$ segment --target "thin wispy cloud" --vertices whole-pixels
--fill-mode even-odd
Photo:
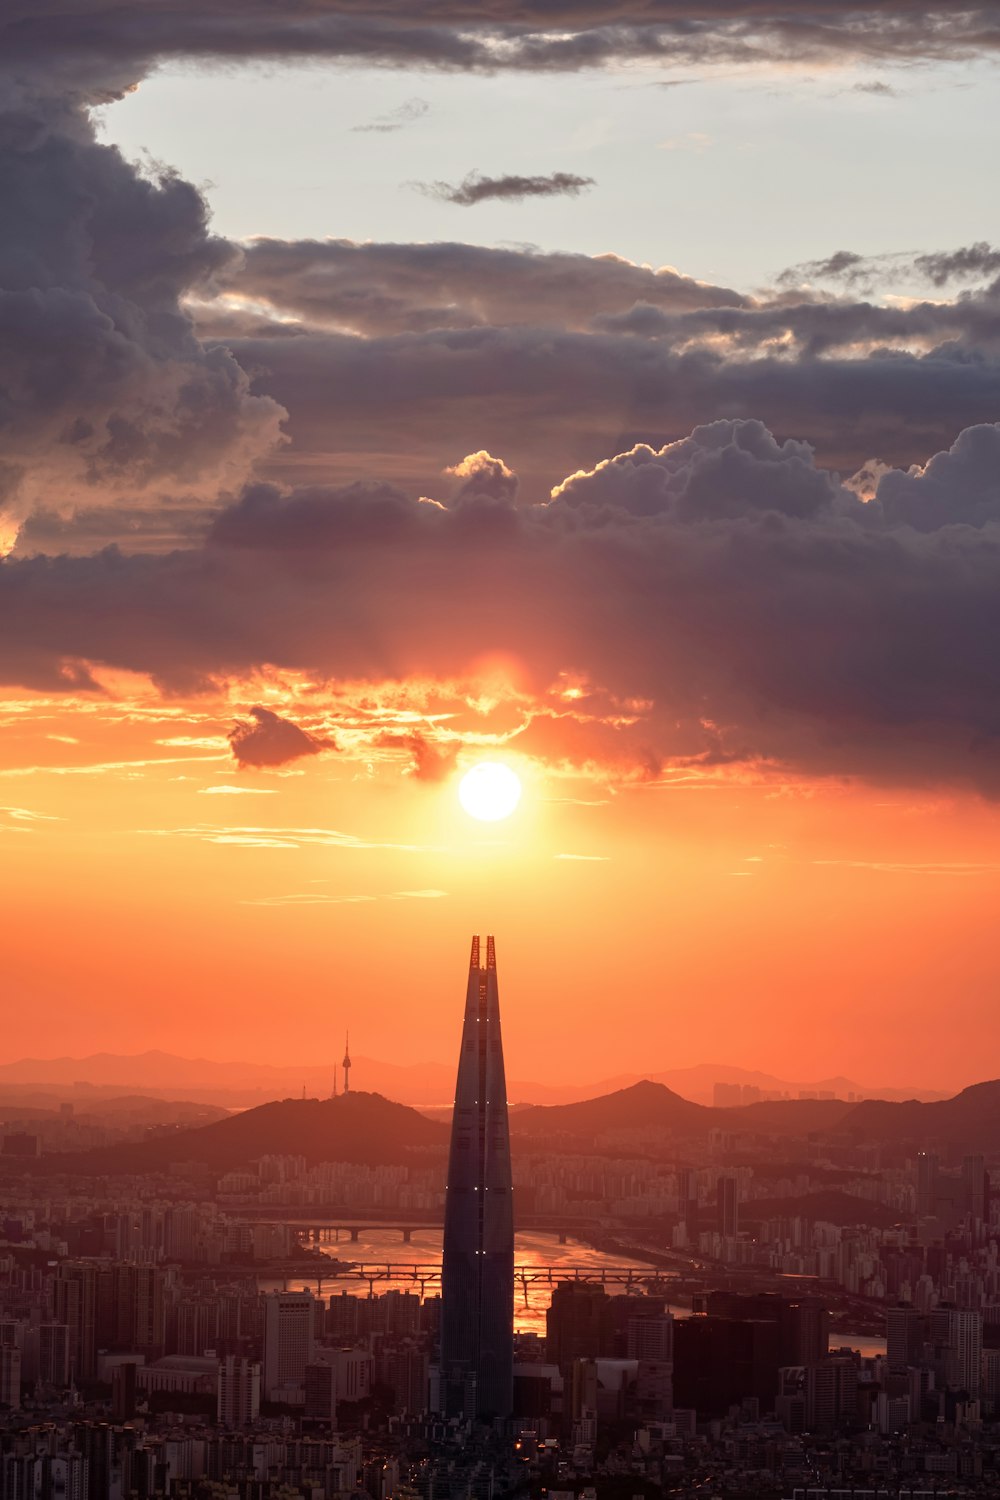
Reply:
[[[516,202],[532,199],[577,196],[583,191],[596,185],[594,178],[561,171],[545,175],[526,175],[508,174],[491,178],[473,170],[458,185],[440,181],[410,184],[427,196],[459,206],[468,207],[489,201]]]
[[[891,98],[898,98],[897,90],[890,85],[880,80],[868,82],[861,82],[854,84],[850,92],[865,94],[876,97]]]
[[[821,859],[810,862],[816,866],[829,867],[839,867],[883,873],[966,878],[970,876],[1000,874],[1000,864],[967,862],[925,862],[873,861],[842,859]]]
[[[604,856],[561,852],[553,856],[554,860],[563,861],[593,863],[600,862],[609,862],[609,856]]]
[[[129,776],[141,776],[147,769],[173,765],[223,761],[230,758],[226,755],[202,755],[198,756],[163,757],[133,760],[109,761],[73,766],[62,765],[58,766],[39,765],[5,768],[0,771],[0,777],[17,778],[44,775],[64,776],[118,774]]]
[[[314,828],[291,828],[256,826],[217,826],[201,824],[174,828],[136,830],[143,835],[180,838],[215,844],[242,845],[248,847],[281,848],[291,849],[314,845],[352,850],[391,850],[401,852],[442,852],[436,846],[409,844],[367,839],[337,830]]]
[[[414,96],[396,108],[376,117],[371,121],[353,126],[352,133],[372,133],[385,134],[397,132],[425,116],[430,111],[430,105],[427,100]]]
[[[429,889],[423,890],[390,892],[381,895],[365,894],[337,895],[314,892],[294,893],[256,898],[243,901],[239,904],[272,907],[320,906],[367,904],[385,900],[436,899],[444,898],[449,894],[442,890]]]
[[[269,796],[277,794],[275,788],[263,788],[244,786],[237,786],[225,784],[198,788],[198,795],[260,795]]]
[[[33,825],[40,823],[66,821],[57,816],[19,807],[0,807],[0,833],[16,833],[25,834],[37,831]]]
[[[713,145],[714,141],[712,136],[703,132],[689,132],[681,136],[671,137],[659,143],[658,149],[666,151],[690,152],[701,154]]]

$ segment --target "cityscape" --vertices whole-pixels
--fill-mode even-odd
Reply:
[[[355,1087],[347,1051],[328,1099],[293,1098],[234,1113],[161,1105],[161,1121],[134,1127],[139,1098],[44,1109],[4,1105],[0,1214],[0,1484],[10,1500],[150,1496],[444,1497],[733,1494],[758,1496],[995,1493],[1000,1481],[1000,1199],[990,1188],[1000,1145],[1000,1082],[980,1085],[949,1101],[874,1104],[815,1098],[741,1101],[723,1081],[715,1107],[689,1102],[654,1082],[568,1106],[507,1107],[495,938],[473,937],[450,1122]]]
[[[1000,1500],[1000,306],[996,123],[1000,116],[1000,0],[0,0],[0,1500]]]

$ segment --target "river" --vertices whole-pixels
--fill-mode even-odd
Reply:
[[[355,1242],[345,1235],[339,1242],[322,1246],[324,1252],[337,1259],[364,1265],[439,1266],[442,1255],[442,1233],[440,1229],[413,1230],[410,1241],[402,1244],[399,1230],[375,1228],[365,1229]],[[672,1273],[657,1271],[646,1262],[620,1254],[610,1255],[580,1241],[569,1239],[564,1245],[557,1236],[535,1233],[518,1233],[515,1244],[515,1266],[531,1271],[548,1266],[556,1272],[565,1267],[567,1277],[572,1266],[594,1272],[611,1267],[629,1268],[668,1280]],[[545,1315],[551,1295],[551,1285],[546,1282],[517,1284],[515,1300],[515,1330],[545,1334]],[[355,1280],[323,1276],[320,1287],[323,1296],[359,1287]],[[376,1292],[395,1289],[410,1291],[419,1290],[411,1276],[379,1280],[375,1285]],[[319,1277],[288,1278],[288,1289],[310,1288],[317,1291]],[[258,1283],[263,1291],[282,1286],[286,1283],[261,1276]],[[438,1292],[440,1284],[432,1284],[427,1291]],[[620,1288],[608,1287],[612,1294]]]
[[[518,1233],[515,1244],[515,1265],[531,1270],[549,1266],[556,1272],[564,1266],[568,1275],[572,1266],[594,1272],[611,1267],[632,1268],[668,1282],[675,1273],[654,1269],[649,1263],[617,1252],[610,1254],[573,1238],[562,1244],[557,1236],[540,1233]],[[442,1254],[442,1232],[438,1229],[414,1230],[409,1242],[403,1243],[398,1229],[366,1228],[355,1242],[345,1234],[339,1241],[322,1247],[331,1257],[359,1264],[439,1266]],[[545,1315],[551,1295],[551,1286],[547,1282],[515,1286],[515,1329],[519,1332],[545,1333]],[[287,1280],[288,1289],[309,1288],[327,1297],[343,1290],[366,1294],[366,1287],[350,1279],[312,1276]],[[868,1357],[885,1352],[885,1340],[858,1333],[835,1332],[830,1335],[830,1348],[853,1347]],[[412,1278],[404,1276],[375,1283],[375,1290],[419,1290]],[[271,1290],[286,1283],[260,1277],[261,1290]],[[676,1316],[690,1315],[690,1306],[667,1303]],[[439,1290],[438,1283],[428,1287],[429,1292]],[[609,1291],[625,1290],[611,1285]]]

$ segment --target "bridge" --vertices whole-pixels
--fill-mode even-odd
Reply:
[[[526,1264],[514,1266],[515,1285],[521,1290],[527,1307],[529,1289],[554,1286],[566,1281],[645,1292],[674,1285],[672,1273],[665,1274],[650,1266],[620,1266],[546,1265]],[[368,1296],[374,1296],[376,1287],[401,1286],[418,1290],[422,1299],[430,1287],[440,1287],[442,1271],[440,1263],[382,1262],[342,1263],[330,1260],[330,1268],[314,1275],[293,1275],[283,1279],[299,1282],[315,1280],[318,1294],[322,1295],[323,1284],[329,1282],[354,1282],[368,1286]]]
[[[300,1243],[307,1247],[339,1243],[343,1240],[356,1244],[360,1237],[382,1232],[400,1234],[403,1243],[411,1243],[414,1232],[441,1231],[443,1227],[443,1216],[418,1215],[414,1217],[381,1219],[375,1215],[359,1219],[347,1216],[327,1218],[308,1217],[292,1212],[285,1213],[270,1206],[269,1211],[252,1213],[240,1208],[236,1210],[241,1218],[251,1218],[256,1224],[287,1227],[295,1232]],[[569,1221],[540,1216],[518,1216],[518,1231],[549,1234],[558,1238],[559,1244],[567,1244],[572,1236],[582,1237],[598,1228],[592,1219]]]

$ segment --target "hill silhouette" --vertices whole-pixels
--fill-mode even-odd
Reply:
[[[872,1100],[856,1105],[843,1122],[842,1129],[856,1137],[884,1142],[899,1143],[963,1145],[976,1150],[1000,1149],[1000,1079],[969,1086],[953,1098],[931,1102],[908,1101],[898,1103]]]
[[[378,1094],[353,1092],[330,1099],[291,1099],[268,1103],[195,1129],[178,1130],[137,1143],[107,1147],[84,1153],[62,1153],[40,1158],[41,1169],[87,1173],[156,1172],[178,1162],[194,1162],[225,1172],[271,1154],[304,1156],[308,1163],[335,1161],[375,1164],[403,1162],[413,1148],[447,1145],[448,1128]]]
[[[716,1108],[690,1102],[659,1082],[644,1080],[601,1097],[572,1104],[523,1108],[511,1114],[511,1132],[517,1138],[571,1137],[582,1142],[615,1131],[669,1131],[681,1136],[699,1136],[715,1128],[736,1134],[753,1133],[802,1137],[811,1132],[835,1129],[857,1107],[838,1100],[796,1100],[765,1102],[726,1108]]]
[[[511,1114],[511,1132],[516,1138],[567,1135],[582,1139],[618,1130],[664,1129],[699,1133],[710,1129],[719,1112],[684,1099],[664,1085],[645,1080],[591,1100],[561,1105],[527,1107]]]

